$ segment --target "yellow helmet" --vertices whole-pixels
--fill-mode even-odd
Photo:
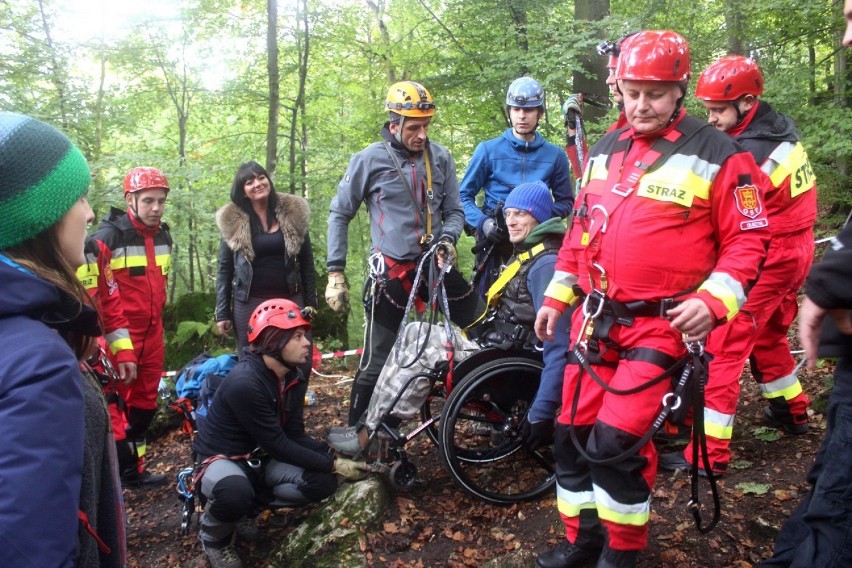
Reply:
[[[393,84],[389,89],[386,100],[386,110],[407,117],[432,117],[435,113],[435,105],[429,92],[421,84],[411,81],[403,81]]]

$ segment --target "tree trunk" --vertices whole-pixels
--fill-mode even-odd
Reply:
[[[516,43],[519,50],[525,53],[529,51],[529,46],[527,34],[527,15],[525,2],[521,1],[514,2],[510,1],[508,6],[514,23]],[[521,63],[520,74],[526,75],[531,72],[525,63]]]
[[[307,0],[300,0],[297,4],[296,21],[297,21],[296,38],[298,61],[298,75],[299,79],[297,95],[291,113],[289,163],[289,173],[290,177],[289,192],[294,195],[298,190],[304,197],[304,173],[306,168],[304,151],[305,119],[305,87],[307,75],[310,42],[309,41],[309,26],[307,4]],[[297,185],[297,179],[301,180]]]
[[[725,19],[727,34],[727,51],[729,55],[746,55],[742,38],[745,37],[745,19],[740,10],[740,3],[736,0],[726,0],[725,5]]]
[[[580,61],[582,71],[574,71],[573,76],[573,89],[575,93],[588,93],[598,95],[606,100],[609,95],[606,80],[608,76],[608,70],[606,67],[607,59],[592,52],[582,57]],[[610,11],[610,0],[575,0],[574,5],[575,10],[574,14],[575,22],[599,21],[608,16]],[[584,119],[599,119],[605,115],[605,110],[586,105],[584,109]],[[599,38],[615,40],[616,38],[603,38]]]
[[[839,49],[835,52],[834,59],[834,96],[837,108],[849,108],[850,104],[847,86],[852,79],[850,76],[850,70],[847,65],[846,50],[842,45],[843,31],[836,31],[835,35]],[[835,158],[836,169],[841,176],[846,176],[848,173],[848,163],[845,155],[838,153]]]
[[[67,114],[66,93],[67,89],[65,71],[56,50],[51,34],[51,29],[45,13],[43,0],[38,1],[41,18],[42,28],[45,36],[50,58],[50,69],[51,67],[50,80],[56,89],[59,112],[59,121],[63,130],[67,130],[68,126]]]
[[[278,65],[277,18],[277,0],[267,0],[267,59],[269,99],[267,130],[266,161],[266,168],[270,176],[274,176],[277,164],[278,146],[277,139],[279,123],[280,95],[280,83]]]

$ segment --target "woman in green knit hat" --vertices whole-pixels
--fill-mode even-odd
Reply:
[[[88,224],[95,218],[85,196],[92,177],[85,159],[71,141],[51,126],[27,116],[0,111],[0,283],[0,449],[0,566],[33,567],[124,566],[125,560],[122,508],[109,451],[110,428],[98,384],[92,385],[81,373],[80,362],[86,357],[100,331],[97,313],[74,272],[84,261],[83,247]]]

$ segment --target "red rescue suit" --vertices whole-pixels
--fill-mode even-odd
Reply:
[[[757,276],[769,234],[759,191],[752,179],[759,175],[753,158],[725,135],[682,112],[672,125],[659,132],[645,136],[627,128],[607,134],[591,150],[571,228],[559,253],[554,276],[543,303],[562,311],[575,299],[574,276],[585,294],[597,289],[618,302],[678,300],[696,297],[704,301],[719,324],[731,320],[745,300],[745,292]],[[629,396],[604,391],[578,364],[568,364],[565,373],[562,414],[558,417],[555,449],[557,465],[557,502],[568,540],[581,548],[601,548],[606,537],[609,549],[638,551],[646,545],[652,490],[657,468],[657,453],[651,441],[636,454],[613,465],[595,465],[580,455],[572,440],[572,430],[591,458],[602,459],[622,454],[647,432],[661,408],[661,398],[671,388],[668,380]],[[623,389],[642,385],[665,370],[662,360],[682,357],[686,351],[682,338],[666,319],[645,314],[628,325],[614,321],[608,335],[617,348],[603,347],[592,370],[612,388]],[[577,309],[572,326],[572,346],[584,335],[584,313]],[[655,353],[653,358],[631,357],[630,353]]]
[[[748,295],[748,301],[731,323],[716,330],[708,337],[707,351],[713,355],[705,395],[706,408],[704,420],[709,456],[714,471],[724,472],[730,461],[730,444],[740,388],[739,382],[745,361],[750,354],[752,374],[776,415],[787,419],[790,424],[806,425],[808,400],[794,371],[796,364],[791,355],[787,334],[798,308],[797,295],[809,271],[814,255],[813,225],[817,214],[816,181],[806,153],[800,142],[792,120],[775,112],[767,103],[759,101],[739,125],[727,132],[752,154],[765,177],[767,190],[764,201],[769,218],[772,237],[759,279]],[[685,459],[692,461],[692,443],[684,451]]]
[[[85,253],[86,263],[77,269],[76,275],[93,299],[100,316],[104,331],[104,335],[98,339],[98,343],[107,354],[113,366],[123,363],[138,363],[128,329],[128,323],[123,312],[119,288],[108,262],[108,251],[103,243],[89,236],[85,244]],[[110,418],[116,441],[125,440],[128,424],[123,401],[119,402],[119,398],[116,392],[117,385],[108,385],[103,388],[108,401]]]
[[[157,390],[163,369],[164,357],[164,343],[162,314],[167,296],[166,284],[171,262],[172,241],[166,225],[162,223],[157,227],[148,227],[129,214],[113,208],[103,220],[94,236],[105,244],[104,254],[119,285],[124,315],[127,319],[131,338],[138,360],[137,378],[129,385],[120,384],[118,392],[126,401],[128,407],[154,411],[157,407]]]

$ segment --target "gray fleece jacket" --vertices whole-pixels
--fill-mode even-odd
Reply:
[[[432,210],[431,232],[436,239],[445,236],[456,242],[463,228],[464,214],[460,200],[455,163],[449,151],[439,144],[427,142],[431,168],[432,197],[428,198],[426,169],[423,152],[412,154],[391,136],[386,122],[382,132],[409,183],[405,184],[383,141],[374,143],[352,157],[345,174],[331,203],[328,232],[327,267],[329,271],[341,271],[345,268],[348,245],[348,225],[365,201],[370,219],[372,251],[381,253],[395,260],[412,260],[421,253],[420,239],[426,232],[426,201]],[[416,193],[417,207],[412,195],[409,185]]]

